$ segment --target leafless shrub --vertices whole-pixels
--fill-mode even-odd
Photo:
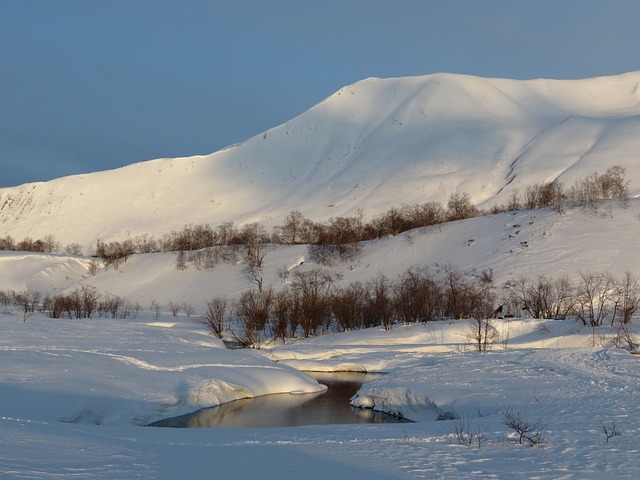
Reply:
[[[50,318],[60,318],[66,316],[69,318],[92,318],[93,314],[102,317],[118,318],[122,319],[136,316],[140,308],[140,304],[134,304],[119,296],[107,293],[103,294],[99,293],[95,287],[84,285],[66,294],[47,295],[43,300],[42,305],[42,310],[46,312]]]
[[[242,325],[243,330],[242,343],[246,346],[250,346],[254,348],[260,348],[263,338],[263,334],[270,315],[273,297],[273,293],[271,289],[260,291],[256,289],[249,289],[242,293],[235,307],[235,312]]]
[[[615,422],[611,422],[608,424],[603,423],[605,422],[601,422],[601,426],[604,434],[606,438],[606,443],[609,443],[609,440],[615,436],[621,435],[620,434],[617,429]]]
[[[87,267],[87,270],[90,275],[94,276],[96,275],[99,268],[99,267],[98,263],[94,260],[92,260]]]
[[[392,287],[392,294],[393,310],[401,322],[409,324],[411,323],[433,321],[442,313],[443,290],[437,280],[429,271],[427,267],[411,267],[401,275],[399,279]]]
[[[115,241],[108,243],[99,238],[96,240],[95,255],[96,256],[104,260],[107,265],[112,265],[117,270],[119,265],[122,261],[126,262],[129,256],[135,253],[133,241],[129,238],[121,242]]]
[[[221,247],[209,247],[191,252],[187,257],[187,262],[193,263],[197,270],[214,270],[219,263],[222,256]]]
[[[439,274],[444,303],[444,309],[443,316],[456,319],[471,318],[489,318],[495,309],[495,296],[490,283],[478,282],[470,275],[465,274],[454,265],[448,264],[441,267]]]
[[[98,303],[98,313],[100,317],[105,316],[108,314],[113,318],[118,318],[119,315],[121,315],[121,309],[126,305],[126,300],[118,296],[109,294],[105,294],[100,297]]]
[[[183,312],[184,312],[188,319],[190,319],[196,312],[195,308],[193,306],[186,302],[184,302],[181,307]]]
[[[276,227],[276,236],[281,239],[282,242],[290,245],[294,245],[302,242],[305,218],[300,211],[295,210],[286,216],[282,225]]]
[[[161,311],[161,306],[159,302],[155,300],[152,300],[150,306],[151,311],[153,312],[156,319],[160,317]]]
[[[531,422],[518,412],[514,412],[512,408],[502,407],[503,423],[508,427],[515,431],[518,436],[518,443],[521,444],[527,443],[531,446],[541,446],[545,441],[544,430],[544,426],[541,421]]]
[[[168,306],[169,310],[171,313],[172,317],[176,318],[178,314],[180,309],[180,305],[176,303],[172,302],[169,302]]]
[[[621,320],[618,324],[615,335],[612,340],[613,346],[620,349],[624,348],[628,349],[629,352],[634,353],[637,351],[640,344],[638,337],[630,332],[628,328],[628,324]]]
[[[0,250],[7,250],[11,251],[16,249],[16,243],[12,236],[10,235],[5,235],[4,237],[0,237]]]
[[[66,253],[72,255],[81,255],[82,253],[82,248],[80,244],[76,243],[72,243],[64,247],[65,254]]]
[[[382,325],[386,331],[390,329],[394,321],[393,292],[393,285],[384,274],[379,274],[377,277],[369,281],[367,285],[368,292],[367,305],[367,316],[370,320],[371,325]]]
[[[292,296],[289,290],[286,289],[275,294],[273,298],[273,305],[271,311],[271,315],[269,319],[269,324],[272,336],[277,339],[281,339],[285,343],[288,336],[294,337],[297,327],[297,313],[299,305],[296,298]]]
[[[316,268],[308,271],[296,271],[293,276],[293,280],[291,286],[291,291],[297,300],[299,307],[298,314],[299,324],[303,331],[305,338],[317,334],[323,329],[328,326],[330,319],[329,295],[333,287],[333,283],[337,278],[335,274],[326,270]]]
[[[133,244],[135,253],[148,253],[157,252],[159,249],[159,244],[155,238],[147,234],[141,234],[131,239]]]
[[[329,300],[331,311],[338,325],[339,329],[343,331],[360,329],[369,326],[366,317],[367,292],[364,286],[359,282],[353,282],[348,286],[332,293]]]
[[[211,299],[207,304],[204,321],[218,337],[222,339],[222,333],[225,328],[225,323],[228,307],[228,301],[226,297],[222,296],[218,296]]]
[[[284,282],[286,281],[290,274],[290,272],[289,268],[285,265],[282,266],[282,267],[278,269],[277,273],[279,278]]]
[[[181,250],[177,253],[176,258],[176,268],[181,271],[183,271],[187,269],[187,257],[184,250]]]
[[[583,325],[592,327],[601,326],[607,316],[613,316],[614,311],[612,301],[616,292],[615,285],[615,278],[610,274],[599,274],[591,272],[582,272],[580,275],[581,281],[577,288],[576,309],[575,309],[577,317],[583,322]]]
[[[22,311],[23,317],[23,322],[25,322],[28,317],[35,312],[39,304],[41,296],[40,292],[32,291],[25,290],[14,294],[14,304],[20,306]]]
[[[508,281],[505,285],[508,295],[508,300],[510,304],[519,306],[534,318],[565,319],[573,312],[575,304],[575,290],[568,277],[564,276],[557,279],[550,279],[541,274],[534,283],[525,277]]]
[[[71,309],[76,319],[77,318],[91,318],[92,314],[97,310],[98,305],[99,295],[96,288],[92,286],[84,285],[77,288],[68,294],[70,302]]]
[[[480,319],[473,319],[467,335],[467,342],[476,350],[480,352],[485,352],[491,350],[495,342],[500,341],[500,336],[491,319],[485,318]]]
[[[479,449],[487,440],[487,433],[488,425],[481,427],[477,418],[475,421],[467,415],[458,416],[454,414],[454,418],[450,422],[450,430],[451,436],[455,442],[461,445],[470,447],[476,445]]]
[[[562,205],[566,197],[561,183],[555,181],[541,184],[535,184],[528,187],[525,192],[524,206],[528,209],[553,208],[557,211],[562,211]]]
[[[479,215],[480,211],[471,203],[470,196],[466,193],[461,194],[455,193],[450,196],[447,205],[447,210],[446,217],[448,221],[455,221],[474,217]]]
[[[621,280],[616,283],[616,287],[614,295],[614,313],[612,317],[612,325],[619,312],[624,324],[630,323],[640,304],[640,286],[637,278],[628,270],[624,275]]]
[[[53,296],[46,296],[43,302],[43,308],[50,318],[60,318],[69,310],[67,297],[63,295],[55,295]]]
[[[589,176],[576,182],[569,190],[567,195],[569,199],[580,204],[586,209],[594,211],[598,211],[602,199],[612,199],[619,200],[625,206],[627,205],[629,196],[628,186],[629,182],[625,180],[625,169],[620,166],[611,166],[605,173],[601,175],[596,172]]]

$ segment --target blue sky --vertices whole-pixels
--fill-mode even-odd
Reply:
[[[370,76],[391,77],[445,72],[509,78],[583,78],[639,70],[640,4],[637,0],[137,0],[0,0],[0,187],[113,168],[155,158],[206,154],[249,138],[298,115],[342,87]]]

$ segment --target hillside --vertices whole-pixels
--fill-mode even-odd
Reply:
[[[640,165],[635,158],[640,147],[640,71],[617,76],[568,81],[491,79],[447,74],[387,79],[370,78],[343,88],[294,119],[237,145],[206,156],[153,160],[113,170],[0,189],[0,233],[16,238],[53,236],[64,245],[75,241],[87,248],[98,237],[108,241],[142,233],[158,236],[189,223],[259,222],[272,227],[294,208],[317,222],[363,209],[368,217],[400,203],[445,202],[451,193],[468,193],[480,207],[505,202],[514,188],[522,191],[530,184],[556,180],[568,185],[596,171],[602,172],[612,164],[626,168],[632,196],[640,194]]]
[[[397,236],[363,243],[362,251],[353,261],[338,261],[330,268],[340,276],[335,285],[346,286],[352,282],[359,281],[365,283],[381,273],[394,280],[411,267],[423,265],[435,270],[440,266],[451,264],[468,273],[492,269],[498,293],[505,281],[524,277],[533,280],[542,274],[551,279],[566,275],[574,282],[580,272],[610,273],[619,278],[629,269],[635,276],[640,269],[640,258],[634,254],[640,234],[640,199],[632,199],[626,209],[614,201],[607,202],[596,212],[577,207],[558,213],[548,209],[518,211],[485,216],[414,230]],[[89,257],[21,252],[0,252],[0,291],[25,289],[47,293],[69,291],[80,285],[93,285],[99,292],[117,295],[140,304],[146,310],[154,299],[166,310],[169,302],[191,305],[201,314],[212,297],[224,295],[231,299],[255,285],[241,254],[232,262],[221,262],[213,269],[200,269],[189,261],[185,270],[177,269],[177,252],[134,255],[114,269],[113,265],[99,268],[95,276],[89,274],[88,268],[93,259]],[[263,268],[260,273],[265,287],[283,288],[288,281],[282,274],[315,269],[319,266],[310,256],[306,245],[269,245],[266,251]]]

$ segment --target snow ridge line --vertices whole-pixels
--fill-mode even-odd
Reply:
[[[59,353],[84,353],[108,357],[146,370],[155,371],[174,371],[179,372],[191,369],[204,367],[233,368],[253,368],[275,370],[281,369],[281,367],[274,365],[262,365],[252,364],[248,365],[225,363],[210,363],[181,365],[173,367],[165,367],[151,364],[151,363],[129,356],[92,350],[49,347],[26,347],[0,346],[0,351],[32,351],[36,351],[42,353],[54,352]]]

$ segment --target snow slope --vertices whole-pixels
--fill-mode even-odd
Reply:
[[[362,209],[370,216],[402,203],[420,203],[433,200],[445,203],[452,192],[467,192],[475,203],[487,206],[506,201],[512,189],[553,180],[568,184],[615,164],[625,167],[633,196],[640,193],[640,166],[635,158],[640,148],[640,71],[616,76],[567,81],[494,79],[445,74],[389,79],[370,78],[343,88],[295,119],[239,144],[206,156],[155,160],[113,170],[0,189],[0,223],[3,233],[18,239],[52,234],[64,244],[78,242],[87,248],[98,237],[108,241],[142,233],[158,236],[189,223],[261,222],[268,226],[278,223],[294,208],[316,222]]]
[[[0,475],[3,479],[73,477],[90,479],[257,478],[266,480],[288,478],[330,479],[451,478],[638,478],[637,441],[640,425],[636,412],[640,406],[640,358],[607,347],[613,331],[603,326],[593,347],[591,331],[569,321],[509,320],[511,336],[507,350],[501,342],[485,354],[468,351],[464,337],[468,322],[419,324],[386,331],[379,329],[331,335],[261,352],[229,351],[186,317],[155,319],[147,312],[135,320],[54,320],[35,314],[24,323],[19,315],[0,314]],[[352,400],[353,404],[400,413],[418,422],[398,424],[328,425],[258,429],[176,429],[141,427],[142,422],[240,396],[317,389],[317,384],[284,364],[310,365],[330,372],[348,363],[389,373],[365,385]],[[514,433],[503,424],[501,411],[506,407],[532,422],[543,422],[544,443],[539,449],[517,444]],[[480,445],[459,445],[455,433],[459,420],[435,420],[442,413],[454,413],[466,420],[469,433],[483,435]],[[602,427],[615,428],[618,434],[607,439]],[[507,323],[496,323],[502,333]],[[282,359],[274,364],[265,357]]]
[[[411,231],[397,236],[364,243],[362,251],[353,261],[339,261],[330,269],[341,276],[335,284],[345,286],[354,281],[366,282],[381,273],[394,280],[412,266],[427,266],[435,272],[441,265],[452,264],[467,274],[491,269],[498,289],[508,280],[524,277],[533,280],[542,275],[554,279],[566,274],[575,283],[581,272],[610,273],[619,278],[628,270],[636,275],[640,268],[640,257],[635,253],[640,232],[640,199],[632,199],[626,209],[614,201],[605,204],[595,213],[579,208],[567,208],[563,214],[549,210],[524,210],[474,218]],[[94,277],[87,272],[92,259],[87,257],[15,252],[0,252],[0,291],[29,289],[43,294],[73,289],[80,285],[93,285],[99,292],[118,295],[147,309],[154,299],[166,309],[169,302],[179,304],[188,303],[201,313],[205,310],[207,302],[215,296],[226,296],[231,300],[255,284],[240,254],[236,263],[221,262],[214,270],[199,269],[191,262],[183,272],[176,267],[177,253],[133,255],[116,269],[112,266],[101,267]],[[281,275],[320,267],[309,255],[306,246],[271,245],[267,249],[261,274],[264,287],[282,288],[289,280]]]
[[[153,298],[164,305],[160,318],[145,310],[135,319],[50,319],[39,313],[24,320],[16,307],[0,307],[0,477],[10,479],[82,476],[89,479],[240,478],[379,479],[402,478],[638,478],[639,391],[640,357],[614,348],[615,327],[586,328],[580,322],[525,319],[495,321],[500,338],[490,353],[469,351],[469,321],[439,322],[335,334],[251,351],[228,351],[198,323],[182,314],[172,317],[166,303],[191,303],[200,315],[208,298],[223,294],[233,297],[253,283],[242,264],[222,264],[212,271],[176,268],[175,254],[133,255],[116,270],[111,266],[88,274],[89,257],[0,252],[0,290],[38,289],[44,293],[65,291],[82,284],[123,296],[146,307]],[[567,275],[573,278],[581,271],[621,273],[640,269],[635,251],[640,221],[640,200],[634,199],[626,209],[612,201],[594,213],[571,207],[561,214],[548,210],[512,212],[456,222],[367,243],[356,261],[334,265],[344,284],[383,273],[392,278],[410,266],[453,263],[465,270],[493,268],[497,287],[508,278]],[[315,392],[323,388],[301,371],[341,371],[345,370],[387,372],[384,376],[364,385],[352,400],[353,405],[401,414],[417,423],[377,425],[340,425],[258,429],[147,429],[142,424],[238,398],[284,392]],[[318,267],[306,255],[305,246],[273,246],[265,258],[264,278],[277,289],[284,284],[280,271]],[[539,449],[517,444],[515,434],[503,424],[502,410],[506,408],[544,426],[544,443]],[[462,425],[475,435],[473,447],[459,445],[455,432]],[[631,333],[640,339],[637,317],[631,325]],[[607,438],[603,428],[616,429],[617,435]],[[454,413],[459,419],[437,421]]]

